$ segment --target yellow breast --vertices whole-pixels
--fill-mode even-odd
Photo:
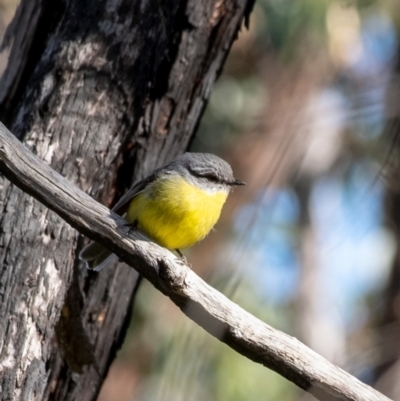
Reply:
[[[224,203],[228,195],[228,191],[210,192],[199,189],[182,178],[174,177],[162,178],[148,185],[146,189],[132,200],[129,206],[126,217],[128,222],[138,221],[138,227],[160,245],[170,249],[182,249],[191,246],[205,237],[213,227],[219,218]]]

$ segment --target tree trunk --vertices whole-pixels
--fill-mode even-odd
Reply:
[[[5,44],[12,43],[9,64],[0,84],[0,117],[25,144],[56,170],[110,207],[133,179],[139,179],[185,150],[191,139],[213,85],[242,22],[251,10],[253,0],[218,1],[182,0],[23,0],[5,37]],[[0,373],[0,400],[94,400],[123,337],[138,278],[133,270],[122,265],[106,269],[100,274],[87,272],[77,260],[76,255],[84,240],[56,215],[0,176]]]
[[[400,195],[398,183],[398,179],[400,175],[400,165],[398,161],[400,126],[400,122],[398,118],[395,121],[391,121],[393,129],[393,140],[390,151],[394,154],[389,157],[393,158],[392,175],[389,179],[389,184],[386,189],[385,200],[386,206],[387,222],[390,228],[394,232],[397,247],[388,284],[383,294],[384,304],[383,313],[381,314],[376,336],[379,340],[377,344],[378,350],[374,353],[380,357],[376,362],[375,371],[375,387],[381,392],[394,400],[400,400],[400,385],[399,381],[400,369],[400,346],[399,342],[400,330],[400,310],[399,306],[400,296]]]
[[[376,337],[380,340],[376,344],[377,349],[375,353],[378,357],[375,368],[374,386],[384,394],[395,400],[400,400],[400,345],[399,341],[400,331],[400,219],[400,189],[399,185],[400,169],[399,157],[400,145],[400,118],[396,108],[398,103],[391,98],[398,96],[398,85],[392,85],[392,92],[387,100],[387,106],[389,113],[393,113],[393,117],[387,121],[385,134],[389,145],[387,157],[382,168],[388,170],[385,191],[385,208],[387,224],[394,235],[396,244],[396,253],[391,268],[391,274],[386,288],[383,294],[384,307],[379,319]],[[400,72],[400,45],[397,49],[393,75],[395,78]]]

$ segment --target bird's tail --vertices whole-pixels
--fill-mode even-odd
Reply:
[[[79,255],[80,260],[85,262],[88,269],[96,271],[100,271],[101,270],[113,261],[116,256],[111,251],[99,244],[95,242],[90,242],[87,246],[83,248]]]

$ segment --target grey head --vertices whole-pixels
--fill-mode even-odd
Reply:
[[[165,174],[178,174],[182,176],[190,182],[206,190],[213,191],[225,190],[228,191],[234,186],[245,185],[245,183],[235,178],[233,174],[231,166],[225,161],[217,156],[207,153],[185,153],[172,161],[161,170]]]

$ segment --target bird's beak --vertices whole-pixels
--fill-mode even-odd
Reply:
[[[247,184],[243,181],[236,179],[232,180],[234,181],[229,182],[229,185],[234,186],[238,186],[245,185]]]

